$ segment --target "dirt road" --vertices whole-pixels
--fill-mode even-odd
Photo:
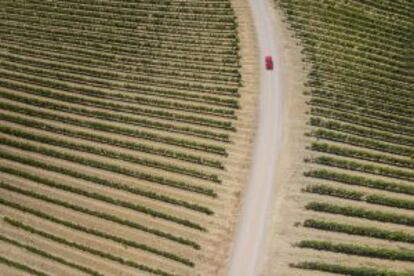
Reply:
[[[258,275],[258,271],[267,223],[270,218],[269,213],[275,186],[275,175],[282,137],[282,113],[283,98],[281,86],[281,67],[278,55],[281,49],[280,42],[276,39],[275,28],[276,21],[273,17],[273,8],[268,0],[249,0],[252,11],[257,36],[261,69],[261,88],[258,105],[258,121],[249,182],[242,205],[242,211],[232,253],[228,275],[233,276],[249,276]],[[273,71],[265,71],[264,58],[267,54],[273,56],[275,66]]]

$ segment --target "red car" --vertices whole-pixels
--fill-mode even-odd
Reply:
[[[273,70],[274,66],[272,56],[266,56],[265,59],[265,65],[267,70]]]

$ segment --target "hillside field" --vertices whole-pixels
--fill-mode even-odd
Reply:
[[[248,177],[259,109],[257,105],[260,83],[258,60],[260,54],[248,0],[2,0],[0,4],[0,275],[172,275],[207,276],[226,275]],[[269,53],[285,68],[271,73],[281,74],[283,99],[283,141],[274,194],[261,262],[263,266],[260,276],[322,276],[327,275],[382,276],[413,276],[414,269],[414,2],[409,0],[268,0],[274,7],[275,32],[284,48],[280,53]]]
[[[291,101],[297,104],[289,112],[294,124],[289,136],[288,165],[283,164],[283,177],[278,185],[283,186],[278,192],[282,195],[273,215],[274,225],[270,233],[272,244],[267,255],[267,264],[263,275],[354,275],[362,276],[393,275],[407,276],[414,274],[414,82],[412,61],[414,40],[414,2],[402,0],[366,0],[362,1],[330,0],[278,0],[276,4],[276,11],[285,22],[296,48],[296,54],[301,56],[298,75],[303,68],[307,75],[303,87],[295,90]]]
[[[0,275],[24,273],[38,275],[215,275],[225,268],[241,193],[247,172],[254,114],[253,77],[242,79],[242,72],[254,77],[250,67],[253,62],[241,57],[240,45],[251,39],[247,30],[239,37],[239,31],[246,29],[246,18],[238,22],[237,13],[243,13],[247,7],[227,0],[137,0],[133,1],[69,0],[38,1],[34,0],[5,1],[0,2]]]

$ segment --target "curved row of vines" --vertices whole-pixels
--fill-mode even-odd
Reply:
[[[239,41],[235,14],[229,0],[137,0],[133,1],[63,0],[44,1],[32,0],[7,0],[0,3],[0,229],[0,242],[2,247],[24,252],[22,259],[0,254],[0,264],[36,275],[60,274],[52,268],[58,264],[74,274],[106,275],[121,274],[125,271],[138,275],[145,273],[161,275],[195,275],[201,265],[207,268],[215,253],[207,246],[213,227],[218,228],[221,198],[228,196],[221,183],[228,173],[225,166],[229,147],[236,132],[235,123],[239,106],[241,79],[239,59]],[[81,253],[88,257],[84,262],[73,256]],[[112,272],[104,271],[108,265]]]
[[[414,256],[413,238],[414,214],[414,101],[412,52],[414,40],[414,2],[404,0],[391,0],[337,1],[279,0],[278,4],[295,36],[301,43],[305,61],[311,67],[306,85],[310,108],[308,158],[307,156],[303,191],[308,199],[302,207],[308,210],[306,219],[296,224],[310,233],[307,239],[297,240],[296,247],[332,254],[330,258],[317,261],[303,258],[290,265],[294,268],[322,271],[346,275],[412,275]],[[399,260],[398,265],[387,265],[380,260]],[[362,260],[350,267],[348,257]]]

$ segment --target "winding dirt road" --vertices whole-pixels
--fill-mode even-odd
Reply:
[[[241,216],[233,247],[228,276],[255,276],[259,274],[259,267],[267,224],[270,218],[269,213],[276,184],[275,175],[282,137],[282,114],[283,98],[281,86],[281,68],[278,54],[282,48],[276,37],[275,31],[276,21],[273,16],[273,6],[266,0],[249,0],[252,11],[257,36],[261,69],[261,89],[259,99],[257,128],[249,181],[245,196],[243,200]],[[265,71],[264,58],[268,55],[273,55],[275,66],[273,71]]]

